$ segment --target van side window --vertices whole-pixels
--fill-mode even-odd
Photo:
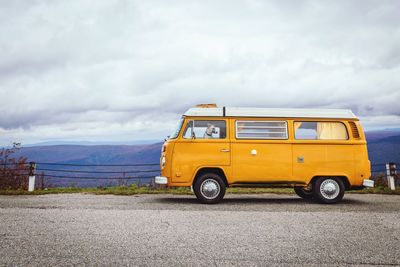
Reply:
[[[188,139],[193,137],[197,139],[222,139],[226,138],[226,121],[220,120],[190,120],[187,125],[183,137]]]
[[[288,139],[287,123],[286,121],[236,121],[236,138],[239,139]]]
[[[346,128],[344,124],[340,122],[306,122],[294,122],[295,139],[304,140],[348,140],[348,134]]]

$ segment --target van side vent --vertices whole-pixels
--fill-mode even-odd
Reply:
[[[353,138],[358,139],[360,138],[359,132],[357,128],[357,125],[353,122],[349,122],[349,124],[351,128]]]

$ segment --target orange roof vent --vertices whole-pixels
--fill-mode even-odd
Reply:
[[[199,104],[195,106],[198,108],[217,108],[217,104],[213,103],[209,104]]]

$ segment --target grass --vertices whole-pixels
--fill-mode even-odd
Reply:
[[[396,195],[400,195],[400,188],[396,188],[396,190],[391,190],[390,188],[381,186],[376,187],[367,189],[346,192],[346,193],[361,194],[381,194]]]
[[[80,188],[76,187],[58,188],[51,188],[44,190],[35,190],[34,192],[30,192],[21,189],[17,190],[0,190],[0,195],[36,195],[53,194],[74,193],[78,193],[102,195],[108,194],[117,195],[126,195],[149,194],[163,194],[186,195],[192,194],[191,189],[186,187],[176,188],[159,188],[139,187],[133,186],[106,187],[102,188]],[[281,194],[294,194],[293,189],[289,188],[227,188],[227,194],[262,194],[266,193]],[[400,188],[393,191],[388,188],[379,186],[374,188],[347,192],[345,193],[358,194],[381,194],[400,195]]]
[[[32,192],[25,190],[17,189],[19,190],[0,190],[0,195],[36,195],[53,194],[76,193],[94,194],[101,195],[109,194],[118,195],[125,195],[148,194],[176,194],[180,195],[185,194],[190,194],[191,192],[189,188],[177,188],[169,189],[159,188],[155,189],[146,187],[142,187],[138,188],[134,186],[121,186],[117,187],[91,188],[65,187],[67,188],[51,188],[43,190],[39,189]]]
[[[192,194],[191,190],[187,187],[171,188],[151,188],[147,187],[125,186],[120,186],[118,187],[90,188],[66,187],[68,188],[51,188],[44,190],[36,190],[32,192],[25,190],[17,189],[19,190],[0,190],[0,195],[37,195],[52,194],[75,193],[81,193],[103,195],[107,194],[120,195],[152,194],[165,194],[184,195],[188,195]],[[226,193],[237,194],[261,194],[266,193],[285,194],[289,194],[293,193],[293,189],[283,188],[228,188]]]

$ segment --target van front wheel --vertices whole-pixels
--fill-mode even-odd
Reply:
[[[316,180],[314,185],[313,187],[314,195],[317,201],[318,201],[325,204],[331,204],[339,202],[343,197],[344,196],[345,188],[344,184],[342,180],[336,177],[321,177]]]
[[[195,182],[193,186],[194,193],[199,201],[206,204],[212,204],[220,202],[223,198],[225,194],[226,187],[224,182],[222,178],[218,175],[214,173],[205,173],[200,176]]]

